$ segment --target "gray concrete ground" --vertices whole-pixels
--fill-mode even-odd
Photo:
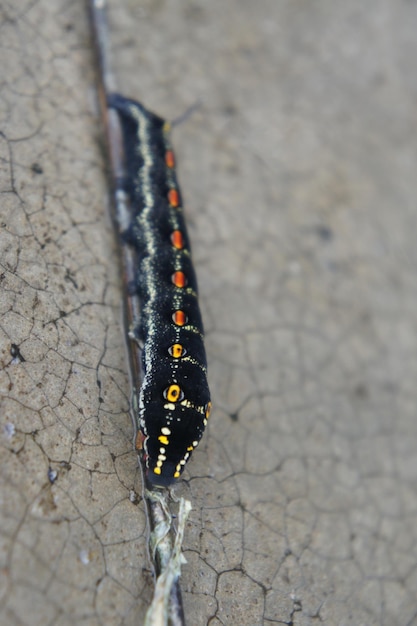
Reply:
[[[199,109],[173,132],[200,287],[215,410],[205,439],[189,466],[180,492],[191,499],[194,507],[186,537],[183,585],[188,623],[194,626],[292,624],[415,626],[417,622],[417,558],[416,287],[417,3],[411,0],[272,0],[248,1],[129,0],[110,12],[114,59],[121,90],[172,120],[198,101]],[[3,1],[1,11],[2,80],[0,154],[1,212],[0,382],[1,400],[1,572],[0,623],[6,625],[132,625],[141,623],[152,592],[146,552],[146,525],[128,415],[129,389],[120,324],[120,283],[114,242],[106,207],[107,189],[95,105],[94,76],[85,8],[83,2]]]

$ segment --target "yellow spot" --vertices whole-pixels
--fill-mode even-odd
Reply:
[[[193,450],[193,446],[189,446],[188,448],[187,446],[187,451],[192,451]]]
[[[179,385],[177,384],[171,384],[164,392],[164,397],[170,402],[175,402],[183,398],[183,393]]]
[[[155,467],[153,471],[155,472],[153,473],[160,475],[161,473],[161,469],[159,467]]]
[[[165,445],[168,445],[169,443],[169,441],[167,437],[163,435],[161,436],[159,436],[158,439],[159,442]]]
[[[180,474],[179,470],[178,472],[177,470],[174,474],[174,478],[179,478]]]
[[[169,350],[169,354],[174,358],[181,358],[185,353],[184,347],[180,344],[177,343],[170,346]]]

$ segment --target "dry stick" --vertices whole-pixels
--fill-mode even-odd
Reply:
[[[145,626],[184,626],[185,622],[179,580],[181,564],[185,562],[181,549],[186,520],[192,505],[181,498],[179,507],[178,526],[173,546],[172,516],[169,507],[170,492],[167,488],[150,487],[144,491],[151,531],[150,540],[150,553],[157,579],[153,601],[146,615]],[[131,224],[131,216],[129,198],[120,184],[125,175],[123,142],[120,124],[116,111],[107,108],[107,96],[116,91],[115,81],[110,69],[105,0],[89,0],[90,13],[95,51],[97,59],[100,107],[105,131],[111,172],[114,201],[114,223],[119,235]],[[137,395],[137,388],[142,378],[141,363],[141,350],[133,334],[128,330],[135,327],[140,315],[140,303],[137,295],[130,293],[128,286],[135,282],[136,252],[119,237],[119,245],[123,270],[125,327],[127,331],[133,406]]]

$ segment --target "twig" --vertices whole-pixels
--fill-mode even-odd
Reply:
[[[151,534],[150,543],[154,563],[158,563],[161,573],[157,579],[153,601],[147,613],[144,626],[159,626],[167,623],[168,616],[172,626],[180,626],[185,623],[181,596],[178,581],[182,564],[186,562],[181,550],[186,521],[191,508],[190,502],[181,498],[179,507],[178,520],[178,525],[173,548],[171,539],[172,525],[172,518],[168,504],[168,494],[166,489],[158,491],[148,491],[146,495],[151,518],[155,525]]]

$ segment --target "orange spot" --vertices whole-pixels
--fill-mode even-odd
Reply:
[[[212,403],[210,402],[209,401],[206,405],[205,410],[205,415],[206,419],[208,419],[210,415],[212,407]]]
[[[176,271],[172,276],[172,283],[177,287],[181,288],[185,287],[187,283],[187,279],[185,275],[182,271]]]
[[[184,311],[179,310],[174,312],[172,318],[174,322],[177,326],[183,326],[188,322],[187,317]]]
[[[172,207],[178,207],[179,205],[179,195],[177,190],[175,189],[171,189],[168,193],[168,198],[169,202]]]
[[[180,230],[174,230],[171,235],[171,241],[173,245],[176,249],[182,249],[184,246],[184,241],[182,233]]]
[[[169,150],[165,152],[165,162],[167,166],[167,167],[172,168],[175,166],[175,159],[173,151]]]

